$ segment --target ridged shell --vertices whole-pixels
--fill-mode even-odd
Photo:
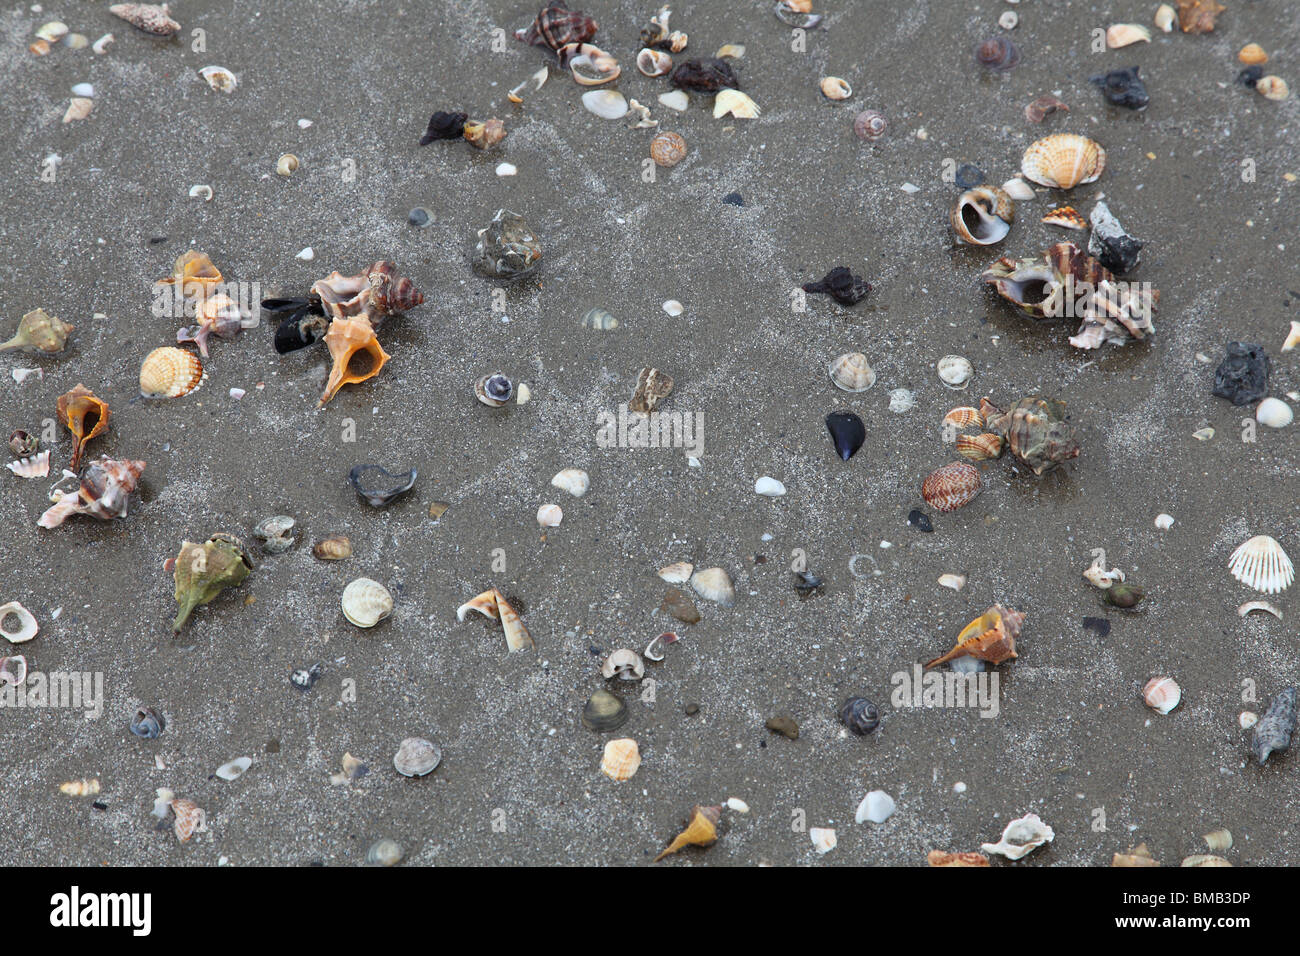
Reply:
[[[1070,206],[1062,206],[1050,210],[1041,220],[1044,224],[1058,226],[1064,228],[1076,230],[1088,230],[1088,222],[1077,210]]]
[[[971,461],[993,460],[999,457],[1003,450],[1003,439],[999,436],[989,432],[974,436],[960,435],[955,438],[955,451],[962,457]]]
[[[961,242],[978,245],[992,245],[1004,239],[1010,231],[1010,224],[1014,218],[1014,203],[1009,195],[1001,188],[990,186],[981,186],[966,191],[959,196],[950,213],[950,223],[955,234]]]
[[[735,118],[755,118],[761,115],[761,109],[747,94],[735,89],[725,88],[718,91],[715,97],[713,114],[716,119],[729,114]]]
[[[399,774],[408,777],[421,777],[431,772],[441,763],[442,755],[439,747],[427,739],[412,737],[402,741],[393,759],[394,767]]]
[[[1247,540],[1234,551],[1230,558],[1229,569],[1234,578],[1252,588],[1266,594],[1278,593],[1288,588],[1294,579],[1293,564],[1278,542],[1270,536],[1262,535]]]
[[[951,409],[944,417],[942,424],[951,425],[961,428],[973,423],[983,428],[985,424],[984,416],[979,409],[969,406],[962,406]]]
[[[1181,690],[1179,686],[1171,677],[1155,677],[1148,681],[1142,691],[1142,697],[1147,705],[1163,715],[1169,714],[1173,709],[1177,707],[1181,699]]]
[[[346,618],[354,625],[364,628],[371,628],[390,615],[393,608],[393,600],[389,591],[379,582],[363,577],[351,581],[344,590],[341,601],[342,610]]]
[[[707,600],[713,601],[728,607],[735,603],[735,591],[730,577],[724,569],[717,567],[711,567],[693,573],[690,584],[698,595]]]
[[[982,489],[981,477],[977,469],[971,464],[964,462],[953,462],[934,471],[923,480],[921,494],[925,501],[937,510],[943,512],[954,511],[973,501]]]
[[[175,817],[173,828],[175,834],[179,842],[184,843],[188,842],[195,832],[201,832],[206,829],[205,824],[206,813],[192,801],[185,799],[174,799],[170,805]]]
[[[636,741],[630,738],[610,740],[605,746],[600,769],[607,776],[616,781],[626,781],[636,773],[641,763],[641,758]]]
[[[145,359],[141,367],[139,378],[141,394],[149,398],[171,398],[185,396],[200,386],[205,376],[201,361],[195,354],[180,348],[170,346],[154,349]]]
[[[1029,180],[1046,186],[1064,189],[1096,181],[1105,169],[1107,152],[1096,142],[1078,134],[1060,133],[1043,138],[1031,144],[1022,157],[1021,172]]]
[[[317,542],[313,547],[313,553],[319,560],[344,560],[352,554],[352,545],[349,538],[344,535],[334,535]]]
[[[831,362],[828,369],[831,380],[840,389],[851,392],[862,392],[868,390],[875,384],[876,376],[863,353],[851,352],[839,356]]]
[[[887,128],[887,121],[883,114],[877,110],[868,109],[857,114],[854,121],[854,131],[859,138],[868,142],[875,142],[883,136]]]

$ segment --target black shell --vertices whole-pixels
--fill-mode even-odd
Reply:
[[[1213,395],[1227,399],[1237,406],[1249,404],[1267,396],[1271,362],[1263,347],[1257,344],[1237,342],[1230,342],[1225,346],[1226,356],[1215,372]]]
[[[723,88],[739,89],[739,83],[730,65],[724,58],[701,58],[686,61],[678,65],[673,71],[670,78],[671,84],[675,87],[695,92],[714,93]]]
[[[369,464],[360,464],[350,470],[349,481],[355,490],[373,507],[381,507],[410,490],[414,485],[417,475],[416,469],[412,468],[406,473],[395,475],[388,472],[380,466]]]
[[[454,139],[462,137],[465,123],[469,114],[461,112],[437,111],[431,115],[426,131],[418,142],[421,147],[437,140],[448,139]]]
[[[842,705],[839,714],[841,720],[854,734],[862,736],[868,735],[878,727],[880,722],[879,710],[874,703],[863,697],[848,698]]]
[[[1127,69],[1113,70],[1104,74],[1093,75],[1088,81],[1101,90],[1104,97],[1110,104],[1136,110],[1144,109],[1150,102],[1144,83],[1139,76],[1139,67],[1134,66]]]
[[[803,291],[816,294],[827,294],[843,305],[852,306],[867,296],[871,289],[869,282],[854,274],[847,266],[836,266],[819,281],[806,283],[802,287]]]
[[[844,461],[848,461],[861,447],[865,441],[866,435],[865,426],[860,417],[852,412],[832,412],[826,416],[825,422],[834,444],[836,451]]]

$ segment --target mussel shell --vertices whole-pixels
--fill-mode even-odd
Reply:
[[[841,411],[831,413],[826,416],[825,422],[837,453],[844,461],[848,461],[864,444],[866,436],[865,425],[860,417],[850,412]]]
[[[281,321],[277,327],[273,339],[273,347],[278,354],[286,354],[312,345],[322,340],[327,330],[328,320],[321,314],[310,313],[308,309],[301,309]]]
[[[628,721],[629,711],[625,702],[607,690],[602,689],[595,692],[584,705],[581,716],[581,721],[584,727],[597,732],[606,732],[616,730]]]
[[[433,771],[441,761],[441,751],[436,745],[426,739],[413,737],[403,740],[393,760],[394,766],[399,774],[409,777],[423,776]]]
[[[841,720],[855,735],[864,736],[871,733],[879,726],[880,720],[879,710],[874,703],[864,697],[854,697],[846,699],[840,708],[839,715]]]
[[[380,466],[368,464],[359,464],[351,469],[348,480],[358,494],[374,507],[382,507],[398,497],[410,491],[416,481],[417,473],[415,467],[405,473],[396,475],[390,473]]]
[[[129,726],[130,732],[134,735],[146,739],[156,739],[165,730],[166,722],[162,714],[149,707],[137,708]]]

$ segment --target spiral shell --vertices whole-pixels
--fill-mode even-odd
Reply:
[[[1064,189],[1096,181],[1105,169],[1107,152],[1096,141],[1077,134],[1059,133],[1044,138],[1032,143],[1022,156],[1021,171],[1026,178],[1041,185]]]
[[[343,613],[350,623],[363,628],[373,627],[391,614],[393,607],[393,600],[389,591],[379,582],[363,577],[351,581],[344,590],[341,601]]]
[[[673,68],[672,56],[665,52],[649,48],[643,48],[637,55],[636,64],[639,71],[645,76],[656,77],[668,74]]]
[[[830,363],[828,371],[832,382],[840,389],[851,392],[862,392],[871,388],[877,379],[874,371],[867,363],[866,356],[858,352],[841,354]]]
[[[934,471],[923,480],[921,494],[925,501],[937,510],[943,512],[955,511],[974,500],[983,488],[979,471],[972,465],[966,462],[953,462]]]
[[[205,375],[201,361],[192,353],[176,346],[156,348],[146,357],[140,369],[139,382],[142,395],[149,398],[172,398],[184,396],[197,389],[203,382]]]
[[[961,194],[952,208],[950,215],[950,223],[959,241],[977,245],[992,245],[1004,239],[1010,231],[1010,224],[1014,218],[1014,203],[1008,194],[999,187],[979,186]]]
[[[665,131],[657,134],[652,140],[650,146],[650,155],[658,166],[669,168],[675,166],[686,157],[688,149],[686,141],[679,133]]]
[[[874,142],[880,139],[884,134],[888,125],[883,112],[871,109],[858,112],[854,122],[854,131],[859,138],[869,142]]]
[[[975,48],[974,57],[977,64],[987,69],[997,72],[1005,72],[1015,67],[1020,62],[1020,52],[1013,42],[1004,36],[995,36],[981,41]]]
[[[631,778],[639,768],[641,759],[636,741],[630,738],[610,740],[605,746],[600,769],[607,776],[616,781],[622,782]]]
[[[872,732],[879,726],[880,720],[879,711],[876,705],[865,697],[854,697],[846,699],[840,708],[839,715],[841,720],[855,735],[864,736]]]

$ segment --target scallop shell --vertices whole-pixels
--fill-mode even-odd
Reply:
[[[921,492],[925,501],[937,510],[943,512],[955,511],[974,500],[983,488],[979,471],[972,465],[966,462],[953,462],[930,473],[923,482]]]
[[[851,85],[845,80],[839,77],[829,76],[822,79],[820,83],[820,90],[825,97],[831,100],[846,100],[852,95]]]
[[[156,348],[145,359],[138,374],[141,394],[149,398],[172,398],[184,396],[197,389],[203,382],[205,375],[201,361],[194,353],[172,346]]]
[[[606,119],[619,119],[626,115],[629,109],[626,98],[619,92],[615,90],[594,90],[583,94],[582,101],[584,108],[594,115]]]
[[[942,420],[943,425],[952,425],[959,428],[974,424],[981,428],[985,426],[985,418],[980,409],[970,406],[962,406],[951,409]]]
[[[10,463],[6,466],[16,475],[23,478],[40,478],[47,477],[49,473],[50,450],[48,449],[37,454]]]
[[[958,390],[964,389],[973,376],[973,367],[969,361],[961,356],[949,355],[941,358],[937,364],[937,371],[940,378],[946,386]]]
[[[718,91],[715,97],[713,114],[716,119],[729,114],[735,118],[755,118],[761,115],[761,109],[747,94],[735,89],[725,88]]]
[[[556,527],[561,523],[563,516],[563,512],[559,505],[547,503],[541,506],[537,513],[537,521],[540,526],[545,527]]]
[[[841,355],[832,361],[828,368],[830,378],[837,388],[850,392],[862,392],[868,390],[875,384],[876,376],[863,353],[852,352]]]
[[[1155,677],[1148,681],[1143,688],[1142,697],[1147,705],[1161,714],[1166,715],[1176,708],[1181,700],[1181,690],[1179,686],[1171,677]]]
[[[729,575],[723,568],[713,567],[694,572],[691,578],[691,586],[699,596],[707,600],[713,601],[728,607],[734,604],[736,595],[733,584]]]
[[[392,594],[379,582],[363,577],[354,580],[347,585],[342,594],[341,604],[344,615],[350,623],[362,628],[371,628],[391,614],[394,605]]]
[[[1041,185],[1064,189],[1096,181],[1105,169],[1107,152],[1096,142],[1078,134],[1060,133],[1043,138],[1031,144],[1022,157],[1021,172],[1028,179]]]
[[[580,498],[586,494],[590,486],[590,481],[588,473],[581,469],[575,468],[566,468],[557,473],[552,479],[550,483],[553,487],[563,490],[575,497]]]
[[[1240,545],[1230,557],[1229,569],[1235,579],[1258,591],[1267,594],[1278,593],[1287,589],[1294,579],[1294,569],[1291,561],[1277,541],[1270,536],[1260,535],[1249,539]]]
[[[1256,409],[1256,420],[1260,423],[1272,428],[1281,428],[1290,424],[1293,420],[1293,412],[1290,406],[1279,399],[1269,397],[1263,400]]]
[[[641,764],[641,758],[636,741],[630,738],[610,740],[605,746],[600,768],[605,775],[616,781],[625,781],[634,776]]]
[[[960,435],[955,438],[955,450],[958,455],[970,461],[981,461],[997,459],[1002,454],[1004,443],[1001,437],[992,433],[984,433],[974,436]]]
[[[952,207],[950,214],[950,224],[960,242],[978,245],[992,245],[1004,239],[1010,231],[1010,224],[1014,218],[1014,204],[1010,196],[998,187],[980,186],[962,193]]]
[[[12,601],[0,606],[0,637],[4,637],[7,641],[13,644],[20,644],[32,640],[38,633],[39,627],[34,616],[20,602]],[[17,626],[13,628],[6,626],[10,618],[17,618]]]
[[[651,77],[656,77],[668,74],[673,68],[672,56],[665,52],[644,47],[637,55],[636,64],[639,71],[644,75]]]

